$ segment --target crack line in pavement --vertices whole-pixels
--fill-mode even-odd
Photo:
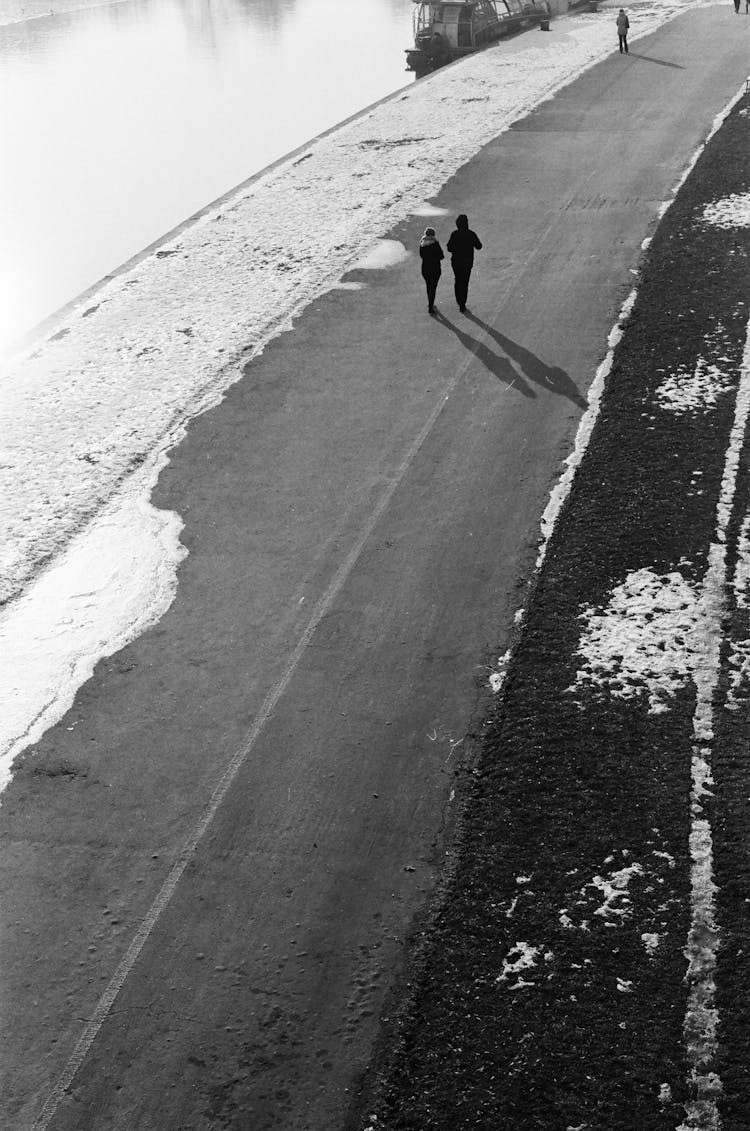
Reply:
[[[244,743],[236,750],[217,785],[198,823],[184,845],[98,1003],[77,1044],[33,1125],[33,1131],[45,1131],[82,1064],[160,916],[168,905],[190,860],[268,720],[288,686],[317,628],[356,565],[366,543],[438,419],[456,386],[474,360],[472,353],[445,384],[428,418],[397,469],[389,485],[368,518],[357,540],[316,605],[310,620],[293,652],[284,674],[266,698]]]

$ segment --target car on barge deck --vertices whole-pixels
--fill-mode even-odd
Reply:
[[[460,0],[456,2],[441,3],[434,0],[414,0],[414,46],[406,50],[408,70],[423,74],[485,47],[510,32],[534,23],[548,26],[550,8],[547,0]]]

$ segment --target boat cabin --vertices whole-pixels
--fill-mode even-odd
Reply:
[[[486,46],[504,34],[527,24],[548,17],[549,7],[547,0],[449,0],[445,3],[438,0],[414,0],[414,47],[407,50],[407,66],[418,72],[428,70]]]
[[[474,48],[472,29],[472,18],[475,4],[467,2],[461,3],[448,3],[435,5],[432,9],[433,16],[431,30],[433,35],[441,35],[452,48]]]
[[[498,23],[498,12],[496,6],[489,0],[461,0],[461,2],[443,3],[419,3],[416,13],[415,28],[415,38],[421,38],[420,34],[438,35],[443,38],[452,51],[470,51],[481,45],[482,35],[477,42],[477,33],[490,25]],[[508,10],[502,0],[500,6],[504,14]],[[515,0],[520,10],[522,0]]]

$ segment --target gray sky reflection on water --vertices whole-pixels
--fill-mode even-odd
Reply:
[[[7,345],[114,268],[206,204],[311,137],[408,82],[404,51],[411,38],[411,0],[131,0],[121,3],[21,22],[0,28],[0,346]]]

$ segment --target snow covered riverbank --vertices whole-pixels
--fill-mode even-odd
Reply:
[[[51,336],[5,367],[0,458],[0,600],[7,602],[0,618],[0,682],[15,711],[5,713],[0,729],[1,764],[6,781],[13,757],[63,713],[98,658],[112,653],[161,615],[173,596],[181,550],[178,517],[156,512],[147,500],[163,462],[193,416],[216,403],[242,372],[243,363],[291,325],[295,314],[333,285],[400,220],[425,208],[447,179],[490,139],[612,50],[611,11],[557,21],[551,35],[526,35],[451,67],[368,111],[242,189],[63,318]],[[695,3],[649,3],[632,7],[633,37],[647,33]]]

